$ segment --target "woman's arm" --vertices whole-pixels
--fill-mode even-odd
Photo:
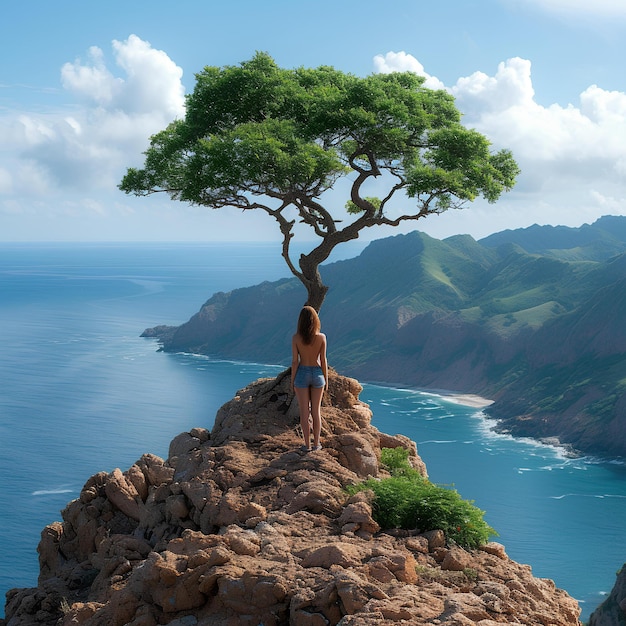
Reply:
[[[292,352],[291,375],[291,385],[292,391],[294,388],[294,384],[296,372],[299,364],[299,355],[296,340],[296,334],[292,338]]]
[[[328,369],[326,355],[326,348],[327,344],[325,335],[320,333],[322,338],[322,344],[320,348],[320,366],[321,366],[325,381],[325,388],[328,388]]]

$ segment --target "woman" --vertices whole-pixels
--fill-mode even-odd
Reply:
[[[292,349],[291,382],[299,404],[300,422],[304,439],[303,450],[307,451],[311,450],[311,436],[309,419],[311,415],[313,430],[313,450],[320,450],[321,416],[320,412],[323,393],[327,384],[328,376],[326,356],[326,336],[320,332],[321,324],[317,313],[313,307],[305,306],[301,311],[298,319],[297,332],[292,339]]]

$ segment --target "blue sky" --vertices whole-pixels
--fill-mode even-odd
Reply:
[[[207,65],[233,65],[250,58],[258,50],[268,52],[283,67],[330,65],[361,76],[380,71],[410,70],[427,76],[428,84],[452,92],[467,124],[488,135],[495,148],[510,147],[523,170],[517,186],[494,206],[478,201],[466,209],[432,217],[412,225],[436,237],[468,233],[478,238],[499,230],[542,224],[580,226],[607,214],[626,214],[626,2],[620,0],[403,0],[383,2],[232,0],[227,3],[207,0],[143,1],[26,0],[4,4],[0,37],[0,241],[278,240],[275,224],[266,216],[188,206],[163,197],[135,198],[121,193],[116,186],[127,167],[140,165],[150,136],[184,113],[184,94],[194,89],[194,74]],[[368,232],[370,238],[387,236],[399,230]]]

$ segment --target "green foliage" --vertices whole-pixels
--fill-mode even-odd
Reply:
[[[364,209],[358,206],[351,200],[346,203],[345,207],[348,213],[353,214],[361,213]],[[380,209],[382,202],[379,198],[375,197],[366,197],[362,199],[367,203],[368,203],[377,210],[381,210]]]
[[[462,499],[456,490],[436,485],[420,475],[408,462],[408,451],[403,448],[383,449],[380,459],[391,475],[388,479],[370,479],[352,487],[348,490],[353,493],[361,490],[370,489],[374,492],[373,517],[383,529],[397,528],[418,529],[423,532],[436,529],[442,529],[449,539],[466,548],[475,548],[486,543],[491,535],[498,535],[483,519],[484,513],[470,502]]]
[[[410,474],[411,472],[415,472],[408,460],[409,452],[406,448],[400,447],[394,448],[382,448],[381,453],[381,463],[390,473],[397,476]]]
[[[174,199],[212,208],[232,207],[263,210],[277,221],[283,237],[283,255],[292,273],[303,282],[318,309],[326,291],[317,270],[338,243],[355,239],[363,228],[378,225],[395,225],[466,204],[481,195],[491,203],[514,185],[519,169],[509,151],[491,152],[489,141],[477,131],[464,127],[452,96],[443,90],[426,89],[423,78],[411,73],[376,74],[362,78],[327,67],[289,70],[278,67],[270,55],[260,53],[237,66],[207,67],[196,75],[195,91],[187,97],[186,115],[152,137],[143,169],[129,168],[120,185],[121,190],[140,196],[162,191]],[[308,227],[322,240],[310,254],[301,256],[298,269],[289,256],[294,224],[299,221]],[[323,203],[324,195],[343,177],[350,179],[345,212],[338,215]],[[383,199],[362,195],[365,183],[378,179],[388,191]],[[415,201],[406,210],[406,195]],[[404,196],[403,201],[394,206],[395,199]]]
[[[467,567],[469,568],[463,568],[463,572],[468,579],[469,580],[475,583],[478,579],[478,572],[476,569]]]
[[[162,189],[177,199],[215,207],[228,204],[240,206],[242,191],[254,195],[298,193],[314,198],[330,188],[338,177],[356,171],[367,177],[380,175],[380,169],[407,174],[397,177],[410,196],[436,195],[449,204],[451,197],[469,201],[482,194],[491,202],[513,185],[519,168],[506,150],[491,155],[487,138],[462,126],[452,95],[423,88],[423,79],[411,73],[377,74],[362,79],[330,68],[288,70],[279,68],[267,54],[259,54],[238,66],[208,67],[198,74],[194,92],[187,97],[186,119],[176,121],[152,138],[144,171],[130,169],[120,185],[125,192],[143,194]],[[362,211],[361,201],[366,200],[377,215],[385,202],[351,196],[351,211]]]

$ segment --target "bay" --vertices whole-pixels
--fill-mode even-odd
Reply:
[[[289,275],[275,244],[0,244],[0,521],[0,594],[14,587],[35,586],[38,572],[36,548],[43,526],[60,519],[60,512],[93,473],[128,467],[147,451],[166,458],[170,439],[194,426],[211,427],[217,409],[240,389],[258,377],[276,375],[284,366],[220,361],[197,355],[159,353],[154,341],[138,337],[144,328],[162,323],[179,324],[189,318],[214,293]],[[582,602],[586,617],[612,587],[616,573],[626,557],[622,528],[626,510],[626,468],[621,464],[587,458],[571,459],[555,448],[494,434],[480,412],[433,393],[365,384],[361,399],[369,403],[374,413],[373,423],[384,432],[405,434],[416,442],[434,482],[450,485],[479,506],[514,560],[532,565],[535,576],[550,578]],[[359,245],[344,250],[344,256],[358,254]]]

